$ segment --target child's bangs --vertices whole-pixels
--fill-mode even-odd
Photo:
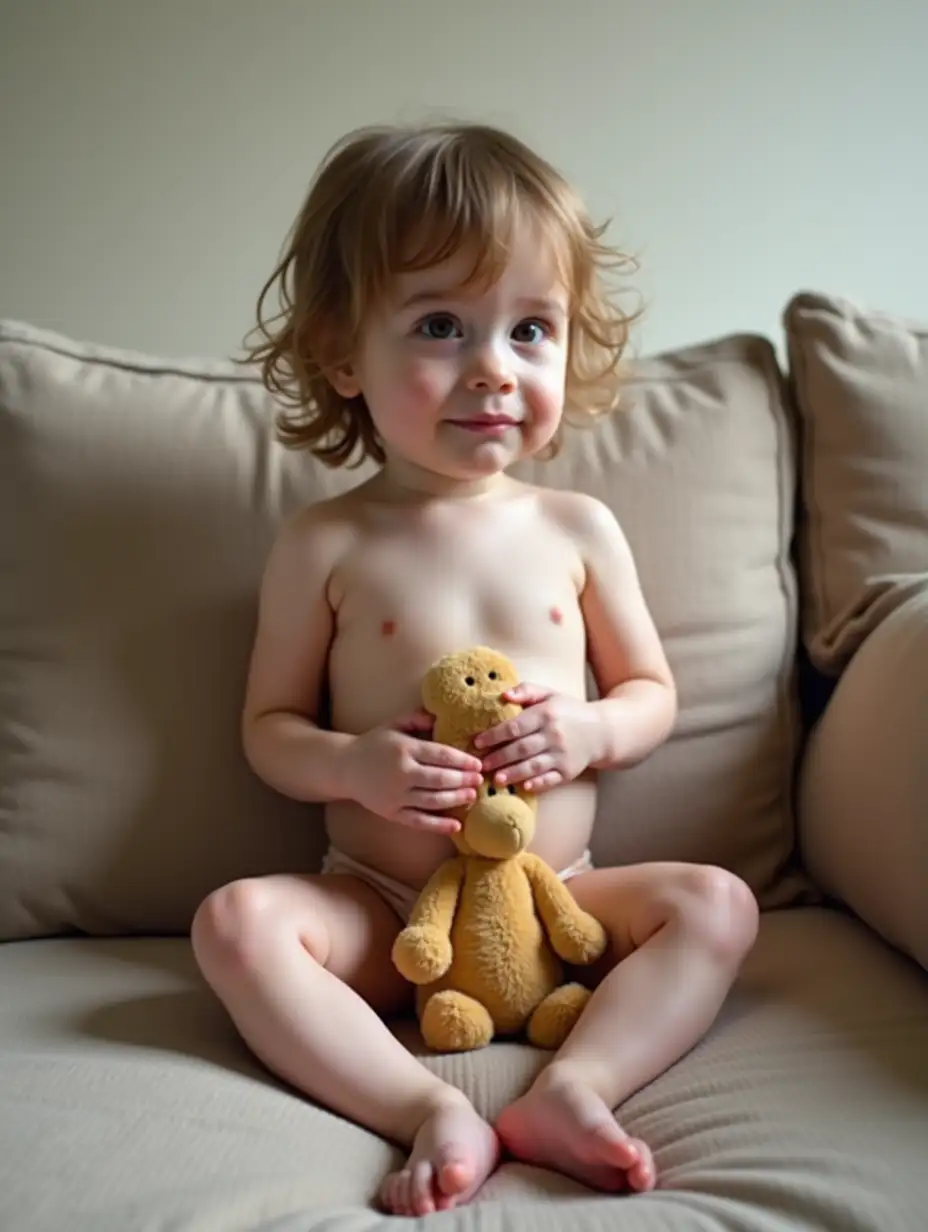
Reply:
[[[529,230],[537,233],[540,255],[547,248],[565,285],[571,285],[572,247],[564,230],[563,218],[552,203],[531,199],[522,185],[496,167],[475,170],[472,166],[455,178],[447,168],[444,174],[436,174],[434,168],[426,183],[409,183],[406,192],[395,194],[393,208],[384,219],[383,273],[387,281],[398,274],[428,269],[464,253],[474,261],[462,285],[466,288],[491,286],[502,276],[513,250],[515,237]]]

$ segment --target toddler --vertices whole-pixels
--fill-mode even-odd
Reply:
[[[632,767],[667,739],[677,715],[674,683],[621,529],[606,506],[586,495],[527,485],[506,474],[512,463],[557,450],[564,416],[588,417],[615,407],[629,320],[608,294],[607,274],[617,258],[559,173],[517,139],[483,125],[367,129],[340,142],[323,162],[294,226],[287,250],[260,296],[261,341],[252,351],[268,387],[282,398],[281,436],[335,467],[373,459],[374,473],[345,494],[301,510],[283,526],[267,563],[243,715],[243,743],[250,765],[266,782],[295,800],[325,802],[330,848],[321,874],[240,880],[211,894],[196,913],[191,936],[199,966],[248,1045],[270,1069],[320,1103],[409,1149],[407,1162],[383,1181],[380,1200],[392,1214],[418,1216],[468,1201],[494,1169],[502,1146],[520,1161],[558,1169],[601,1191],[645,1191],[657,1183],[648,1143],[625,1134],[612,1110],[682,1056],[710,1027],[756,934],[757,906],[746,885],[722,869],[683,864],[593,869],[588,853],[599,770]],[[489,1126],[463,1096],[410,1055],[382,1021],[411,1005],[413,992],[391,965],[391,947],[422,885],[453,850],[448,810],[472,800],[486,775],[540,795],[534,851],[559,872],[581,907],[602,921],[611,940],[607,953],[584,977],[596,989],[570,1037],[529,1089]],[[524,683],[509,694],[525,710],[482,737],[479,759],[434,743],[418,694],[426,668],[447,653],[482,643],[512,658]],[[284,309],[269,322],[261,318],[266,295],[277,286]],[[586,700],[586,663],[597,680],[598,700]]]

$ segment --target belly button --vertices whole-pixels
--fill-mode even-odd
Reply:
[[[555,624],[558,625],[562,624],[564,619],[562,610],[556,606],[552,606],[549,613],[551,621]]]
[[[381,627],[381,632],[384,637],[390,637],[396,632],[396,624],[395,620],[383,620]]]

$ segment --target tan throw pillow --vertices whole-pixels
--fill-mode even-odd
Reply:
[[[793,298],[784,315],[792,382],[802,422],[802,489],[804,516],[799,528],[804,635],[813,663],[826,674],[837,676],[870,632],[891,612],[928,580],[928,325],[920,327],[897,318],[867,311],[847,301],[806,293]]]
[[[229,364],[169,362],[76,342],[19,325],[0,326],[0,811],[0,938],[39,936],[77,929],[94,933],[183,932],[205,893],[234,877],[280,870],[313,871],[324,847],[319,809],[289,802],[257,782],[240,751],[239,718],[262,566],[276,526],[286,511],[357,483],[359,472],[334,473],[272,442],[270,401],[257,383]],[[641,364],[629,412],[572,439],[558,462],[529,468],[543,482],[576,484],[607,499],[627,527],[680,683],[682,706],[677,735],[652,762],[605,781],[595,847],[599,860],[692,859],[725,863],[746,877],[765,903],[785,901],[795,884],[782,874],[794,848],[789,796],[796,742],[792,682],[795,587],[789,560],[793,459],[773,353],[765,342],[734,339]]]

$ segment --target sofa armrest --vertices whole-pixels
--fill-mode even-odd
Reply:
[[[837,897],[886,939],[928,968],[928,585],[889,615],[861,646],[843,674],[824,713],[810,737],[799,784],[799,839],[808,871],[825,891]]]

